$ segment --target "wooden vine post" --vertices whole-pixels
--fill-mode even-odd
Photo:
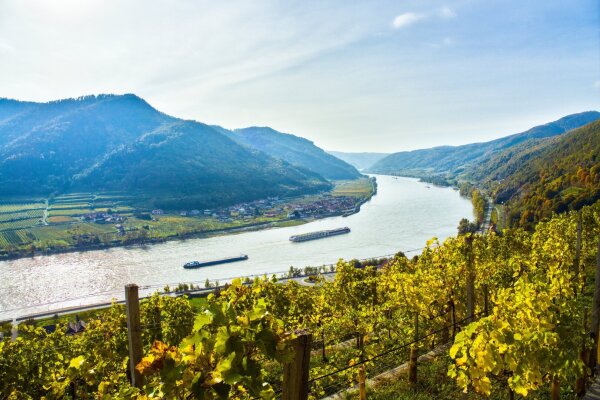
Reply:
[[[586,388],[587,372],[585,369],[581,376],[577,378],[575,386],[575,392],[578,396],[582,397],[585,393]],[[588,365],[589,361],[589,353],[586,344],[586,339],[582,340],[580,355],[580,359],[584,365]],[[587,308],[584,308],[583,315],[583,329],[585,330],[587,327],[587,315],[588,311]]]
[[[305,330],[296,331],[296,336],[291,342],[291,346],[293,353],[293,358],[288,362],[284,364],[282,400],[308,400],[309,388],[308,384],[312,334]]]
[[[484,314],[485,316],[489,316],[489,288],[487,284],[485,284],[484,286],[483,284],[484,304]]]
[[[554,378],[551,383],[551,400],[560,400],[560,384],[556,377]]]
[[[326,353],[326,346],[325,331],[325,327],[323,326],[321,326],[321,340],[322,344],[321,348],[322,352],[322,361],[326,363],[328,360]]]
[[[134,284],[125,285],[126,316],[127,322],[128,348],[129,352],[129,369],[131,382],[132,386],[139,388],[143,387],[143,376],[137,371],[135,367],[141,360],[143,356],[143,351],[141,337],[140,312],[138,286]]]
[[[366,379],[365,366],[366,365],[362,364],[359,367],[359,377],[358,381],[359,385],[359,400],[366,400]]]
[[[453,342],[454,340],[457,332],[456,315],[456,311],[454,302],[452,301],[450,305],[450,320],[452,329],[452,333],[451,338]]]
[[[599,341],[598,334],[599,336],[600,313],[600,233],[598,239],[598,251],[595,275],[594,294],[592,306],[591,328],[590,333],[594,341],[594,347],[590,359],[590,367],[597,369],[597,364],[600,359],[598,355],[600,347],[598,345]]]
[[[467,243],[467,272],[466,276],[467,280],[466,285],[466,290],[467,322],[469,323],[474,321],[475,313],[475,274],[473,262],[473,254],[472,247],[473,237],[469,235],[466,239]]]
[[[441,333],[441,344],[444,344],[449,342],[450,338],[450,328],[451,324],[450,315],[450,307],[448,303],[444,309],[444,312],[443,319],[446,326],[444,328]]]
[[[417,381],[417,372],[418,350],[418,342],[419,338],[418,327],[419,322],[418,319],[418,313],[415,313],[414,324],[414,338],[415,344],[414,342],[410,349],[409,370],[409,383],[412,385],[416,385]]]
[[[581,253],[582,231],[582,213],[581,209],[578,213],[577,229],[576,250],[575,258],[574,263],[574,270],[576,278],[579,280],[580,276],[580,263]],[[577,280],[576,287],[579,282]]]

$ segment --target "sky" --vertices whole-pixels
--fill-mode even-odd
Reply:
[[[389,152],[484,141],[525,130],[575,112],[600,109],[600,3],[596,0],[504,0],[303,1],[93,0],[0,0],[0,97],[39,102],[99,93],[135,93],[166,114],[231,128],[265,126],[307,138],[327,150]]]

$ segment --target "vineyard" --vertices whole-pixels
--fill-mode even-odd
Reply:
[[[3,247],[17,246],[34,241],[36,238],[32,233],[26,230],[9,230],[11,231],[0,232],[0,246]]]
[[[14,240],[17,236],[10,234],[10,231],[31,227],[41,224],[45,205],[43,202],[38,202],[34,200],[24,201],[9,201],[0,202],[0,242],[6,242],[14,244],[20,244]]]
[[[155,203],[156,197],[150,193],[98,192],[86,192],[51,195],[46,199],[24,198],[4,198],[0,204],[0,259],[7,259],[31,256],[37,254],[49,254],[75,250],[104,248],[125,245],[153,243],[193,236],[207,236],[240,229],[262,229],[267,227],[296,225],[313,219],[331,216],[331,212],[348,214],[358,211],[356,205],[369,199],[376,187],[375,183],[366,178],[353,181],[338,181],[332,191],[324,194],[286,198],[283,203],[273,200],[265,200],[254,204],[241,203],[233,207],[212,210],[207,213],[193,208],[180,210],[186,204],[169,203],[174,209],[161,209]],[[289,216],[290,211],[301,206],[311,205],[306,215],[296,219],[297,215]]]
[[[324,398],[328,396],[365,396],[365,390],[376,391],[385,376],[415,397],[392,393],[385,399],[412,398],[537,398],[575,398],[582,392],[596,362],[595,341],[598,335],[600,290],[596,290],[600,228],[600,205],[558,216],[538,225],[533,233],[519,229],[505,230],[502,234],[462,235],[442,242],[432,239],[420,255],[409,259],[400,253],[381,267],[361,267],[339,260],[334,280],[320,278],[318,285],[304,286],[267,277],[248,282],[238,279],[193,304],[184,297],[176,298],[157,294],[139,303],[128,298],[128,306],[115,305],[88,321],[85,331],[70,336],[60,327],[51,333],[27,324],[20,325],[18,339],[0,341],[0,398],[64,399],[87,398],[152,399],[221,399]],[[426,373],[440,372],[444,389],[429,397],[418,384]],[[420,365],[432,354],[438,354],[431,366]]]
[[[100,194],[86,193],[76,193],[61,195],[47,199],[25,198],[7,198],[0,202],[0,256],[4,255],[29,254],[36,250],[45,252],[51,249],[63,249],[78,243],[78,236],[94,235],[104,237],[109,241],[115,238],[117,231],[109,226],[101,227],[81,221],[81,216],[92,213],[104,213],[109,211],[114,214],[131,217],[135,209],[130,205],[131,197],[118,193],[105,192]]]
[[[11,249],[35,241],[36,237],[26,229],[36,226],[41,225],[45,206],[45,202],[34,199],[10,199],[0,203],[0,249]]]
[[[116,213],[129,215],[133,212],[133,208],[128,203],[132,198],[117,193],[113,194],[106,193],[98,195],[90,193],[75,193],[58,196],[50,202],[49,213],[50,217],[66,217],[79,216],[91,213],[104,213],[110,210],[111,212]]]

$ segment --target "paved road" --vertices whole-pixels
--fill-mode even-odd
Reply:
[[[49,204],[48,199],[45,199],[45,207],[43,212],[42,223],[44,225],[48,225],[48,220],[47,222],[48,216],[48,208]]]
[[[493,199],[491,197],[487,196],[487,201],[488,205],[486,210],[483,224],[481,225],[480,232],[484,234],[489,230],[491,222],[491,217],[492,211],[494,207],[493,203]]]
[[[29,319],[41,319],[60,315],[71,314],[79,312],[102,309],[110,307],[113,303],[120,304],[124,304],[125,300],[116,300],[113,302],[104,302],[80,306],[76,306],[32,314],[24,315],[13,319],[13,325]],[[214,291],[216,288],[203,288],[189,291],[165,294],[164,295],[175,297],[185,295],[199,295],[208,294]],[[299,277],[278,279],[278,283],[285,283],[289,281],[294,281],[303,286],[312,286],[313,284],[305,281],[308,275]],[[325,273],[320,273],[328,280],[332,280],[335,275],[335,272],[329,272]],[[149,296],[142,296],[141,299],[148,297]],[[144,287],[140,287],[141,290],[145,289]],[[222,284],[219,288],[223,288]]]

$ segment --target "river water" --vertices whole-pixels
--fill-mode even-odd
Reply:
[[[442,239],[455,234],[459,220],[464,217],[472,218],[472,207],[470,201],[461,197],[454,189],[436,187],[411,178],[377,176],[378,194],[362,206],[361,211],[348,217],[333,217],[294,227],[278,228],[217,237],[168,242],[144,247],[122,248],[51,255],[0,262],[0,319],[11,318],[54,309],[122,298],[124,285],[130,283],[147,286],[146,292],[168,284],[196,282],[202,287],[206,279],[220,279],[222,283],[226,278],[287,271],[291,265],[298,267],[335,263],[338,259],[367,258],[422,248],[427,240],[435,236]],[[288,242],[289,235],[345,226],[351,228],[351,233],[318,240],[299,243]],[[190,270],[183,269],[181,264],[193,260],[205,260],[241,254],[248,254],[250,260]]]

